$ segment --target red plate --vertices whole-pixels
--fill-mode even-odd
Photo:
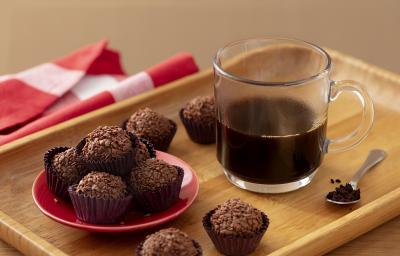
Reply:
[[[72,204],[56,197],[49,191],[46,183],[46,179],[44,170],[39,173],[33,184],[32,192],[33,198],[37,206],[45,215],[62,224],[76,228],[96,232],[124,232],[141,230],[153,227],[167,222],[176,218],[181,214],[192,204],[198,193],[199,186],[198,179],[194,171],[188,164],[176,157],[163,152],[157,151],[157,158],[166,161],[167,163],[179,166],[184,170],[184,177],[180,194],[180,200],[168,209],[162,212],[146,215],[136,212],[128,213],[121,223],[110,225],[98,225],[83,222],[77,219]]]

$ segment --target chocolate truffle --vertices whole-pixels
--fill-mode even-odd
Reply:
[[[214,97],[210,96],[200,96],[193,99],[186,104],[181,110],[179,114],[181,120],[184,125],[187,132],[190,138],[195,142],[202,144],[207,144],[215,142],[215,121],[216,123],[215,114],[215,102]]]
[[[49,189],[54,195],[64,198],[68,199],[68,186],[76,184],[85,173],[85,167],[79,155],[74,148],[64,147],[56,147],[47,151],[44,156],[44,163],[46,178],[46,182]]]
[[[198,96],[193,99],[186,104],[183,109],[183,116],[187,119],[192,120],[196,122],[209,123],[214,123],[215,121],[215,100],[213,96]]]
[[[179,167],[171,165],[162,160],[151,158],[140,163],[137,167],[132,170],[130,180],[130,184],[135,201],[139,207],[139,209],[145,212],[157,212],[162,211],[168,208],[178,200],[184,175],[184,171]]]
[[[57,154],[52,158],[51,163],[53,169],[55,173],[67,183],[71,185],[78,182],[80,180],[84,173],[85,168],[82,162],[75,149],[76,148],[70,148],[65,151],[61,152]]]
[[[148,140],[153,144],[155,149],[161,150],[163,151],[167,150],[176,132],[176,125],[173,121],[154,111],[149,108],[143,108],[133,113],[126,123],[125,128],[129,131],[135,133],[137,136],[146,138]]]
[[[242,201],[239,199],[230,199],[217,207],[210,219],[213,229],[217,232],[221,234],[232,235],[239,235],[241,236],[250,235],[260,229],[263,224],[263,221],[261,212],[247,203]]]
[[[132,151],[132,143],[131,139],[129,135],[126,131],[119,127],[115,126],[100,126],[87,135],[85,144],[82,150],[84,157],[88,159],[95,160],[101,159],[106,161],[119,158],[125,153]]]
[[[133,196],[128,193],[127,186],[120,176],[116,176],[105,172],[98,172],[94,171],[83,177],[81,181],[77,184],[70,186],[68,190],[77,218],[82,221],[97,224],[109,224],[118,222],[128,210]]]
[[[99,170],[116,175],[123,176],[129,175],[130,170],[136,165],[135,157],[136,155],[138,140],[137,136],[117,126],[100,126],[90,133],[76,146],[78,154],[81,155],[84,162],[88,169],[95,170]]]
[[[169,164],[162,160],[156,159],[148,159],[143,162],[131,172],[131,183],[134,184],[139,191],[152,191],[156,190],[161,187],[169,184],[177,178],[178,174],[176,167]]]
[[[108,173],[103,172],[99,172],[93,171],[95,172],[91,172],[82,178],[76,187],[76,191],[78,194],[82,194],[89,197],[98,198],[124,198],[127,194],[127,187],[121,177],[113,175]]]
[[[140,244],[136,251],[136,256],[152,256],[156,255],[163,256],[197,256],[202,255],[202,251],[198,243],[190,238],[187,234],[175,228],[167,228],[159,231],[146,237],[145,241]]]
[[[253,252],[260,243],[261,239],[268,227],[269,223],[268,217],[262,212],[239,199],[231,199],[220,205],[206,214],[203,219],[203,225],[207,233],[213,242],[218,251],[225,255],[247,255]]]

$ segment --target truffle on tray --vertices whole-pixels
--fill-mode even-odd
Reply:
[[[136,250],[136,256],[151,256],[155,255],[164,256],[202,256],[202,250],[198,242],[192,239],[185,233],[175,228],[167,228],[154,233],[146,237],[144,241],[140,243]]]
[[[215,115],[215,100],[213,96],[198,96],[190,101],[180,110],[179,115],[182,122],[191,140],[198,143],[202,144],[206,144],[215,143],[216,136],[215,125],[216,120]]]
[[[213,242],[218,251],[226,255],[247,255],[253,252],[259,244],[261,239],[269,226],[269,219],[264,213],[245,202],[239,199],[230,199],[209,212],[203,217],[203,225],[207,233]]]

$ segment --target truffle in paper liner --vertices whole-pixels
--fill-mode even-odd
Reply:
[[[162,138],[159,138],[156,140],[143,136],[138,136],[138,137],[147,139],[153,145],[154,149],[162,151],[167,151],[176,133],[177,129],[177,125],[174,121],[169,119],[169,121],[172,126],[172,128],[169,134],[165,134]],[[123,122],[122,127],[123,129],[127,130],[126,126],[128,121],[128,119]],[[134,133],[133,131],[130,132]]]
[[[137,141],[138,140],[137,136],[129,132],[129,134],[132,144],[132,151],[127,152],[118,158],[107,161],[103,161],[100,159],[96,160],[92,160],[82,157],[83,160],[88,169],[93,170],[97,170],[107,172],[111,174],[121,176],[123,177],[129,174],[132,168],[136,167],[136,162],[134,157],[136,153],[136,149]],[[83,138],[76,147],[78,154],[82,154],[82,150],[86,143],[86,138]]]
[[[198,254],[195,256],[201,256],[203,255],[201,246],[200,245],[198,242],[192,239],[192,241],[194,246],[197,250]],[[140,242],[135,251],[135,256],[140,256],[144,255],[142,254],[142,250],[144,242],[143,240],[142,242]]]
[[[269,225],[269,220],[267,216],[262,212],[263,224],[259,230],[253,234],[245,236],[233,235],[226,235],[217,233],[212,227],[210,219],[215,210],[215,209],[206,214],[203,218],[203,226],[216,248],[219,252],[225,255],[232,256],[238,256],[247,255],[251,253],[256,249],[260,242]]]
[[[215,123],[210,124],[198,122],[185,118],[183,114],[183,109],[181,109],[179,113],[179,116],[181,120],[184,125],[185,129],[191,140],[197,143],[202,144],[208,144],[215,143],[216,137]]]
[[[68,194],[68,187],[73,184],[69,184],[60,177],[59,176],[54,169],[52,165],[52,160],[54,156],[69,149],[69,147],[54,147],[46,152],[44,156],[44,164],[47,184],[50,191],[57,196],[61,197],[65,199],[69,199]]]
[[[119,199],[107,198],[99,198],[87,196],[83,194],[76,192],[76,185],[68,187],[68,191],[76,214],[78,219],[82,221],[94,224],[109,224],[116,223],[121,220],[123,216],[127,211],[130,205],[132,198],[131,194]]]
[[[134,185],[132,189],[133,191],[133,197],[135,202],[138,206],[137,207],[142,211],[151,213],[154,212],[159,212],[167,209],[173,205],[179,198],[179,196],[184,175],[183,169],[177,166],[174,167],[178,170],[178,175],[174,181],[167,185],[160,187],[153,191],[139,191]]]

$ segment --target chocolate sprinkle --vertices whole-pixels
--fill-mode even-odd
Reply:
[[[153,158],[151,158],[146,160],[139,164],[136,168],[132,170],[130,180],[132,185],[136,187],[137,190],[142,191],[152,191],[156,190],[161,187],[169,184],[177,178],[178,174],[177,168],[173,166],[165,162],[165,161]]]
[[[213,228],[217,233],[227,235],[237,235],[244,236],[252,234],[257,231],[262,227],[263,223],[262,213],[257,209],[253,207],[249,204],[238,199],[230,199],[217,207],[215,211],[212,215],[210,219]]]
[[[121,177],[113,175],[108,173],[102,172],[92,172],[83,177],[79,183],[76,188],[76,192],[83,194],[90,197],[99,198],[122,198],[126,196],[127,192],[127,187]]]
[[[355,201],[360,199],[360,189],[354,190],[353,187],[349,184],[348,183],[343,186],[344,185],[341,185],[334,190],[336,191],[332,191],[328,193],[326,197],[331,200],[335,201],[344,202],[348,202]]]
[[[183,116],[187,119],[205,123],[211,123],[215,122],[215,100],[213,96],[198,96],[190,101],[184,106],[183,111]]]
[[[337,183],[341,183],[341,180],[340,179],[336,179],[335,182]]]
[[[333,184],[336,182],[332,179],[330,179],[330,182]]]
[[[193,240],[189,238],[187,234],[175,228],[167,228],[159,231],[146,237],[146,238],[139,253],[143,256],[152,256],[156,255],[169,256],[194,256],[199,255],[199,250],[195,246]]]

